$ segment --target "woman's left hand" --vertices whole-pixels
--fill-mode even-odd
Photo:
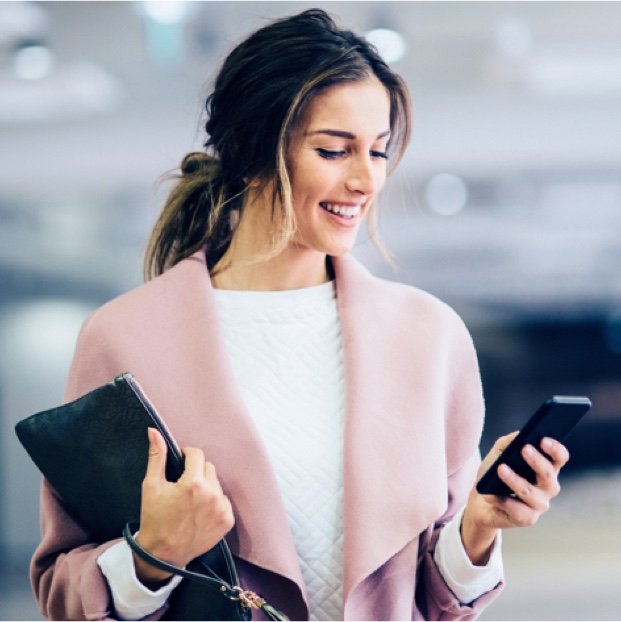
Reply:
[[[567,462],[569,458],[568,450],[559,442],[550,438],[543,438],[539,449],[527,444],[522,451],[525,462],[536,472],[536,483],[532,484],[518,475],[506,465],[500,465],[498,473],[500,478],[514,493],[516,497],[508,496],[480,495],[474,487],[470,494],[462,522],[462,538],[465,549],[472,562],[477,565],[485,564],[498,530],[506,528],[532,526],[549,508],[550,502],[560,491],[558,476],[561,469]],[[518,433],[515,433],[499,438],[483,461],[478,473],[477,481]],[[543,455],[543,450],[550,459]]]

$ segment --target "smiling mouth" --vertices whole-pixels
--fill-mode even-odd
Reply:
[[[321,208],[344,219],[353,219],[360,213],[361,205],[351,206],[343,206],[341,205],[323,202],[320,202],[319,204]]]

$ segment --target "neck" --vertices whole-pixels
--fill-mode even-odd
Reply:
[[[330,280],[326,256],[315,253],[313,257],[308,253],[295,253],[287,249],[278,255],[265,261],[253,263],[226,256],[216,267],[217,272],[212,279],[213,285],[218,289],[257,291],[280,291],[298,289],[319,285]]]
[[[247,218],[242,218],[234,235],[231,244],[222,258],[214,268],[213,284],[217,289],[268,291],[274,291],[298,289],[319,285],[330,280],[329,263],[325,254],[290,242],[280,253],[268,259],[257,261],[270,247],[271,236],[265,232],[270,230]]]

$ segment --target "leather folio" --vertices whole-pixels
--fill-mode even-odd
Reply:
[[[73,402],[32,415],[16,424],[17,436],[35,464],[62,499],[67,509],[92,535],[93,541],[104,542],[124,536],[135,553],[154,565],[185,578],[172,593],[164,619],[181,620],[250,620],[252,608],[261,609],[270,620],[285,620],[289,619],[254,593],[241,589],[234,560],[224,538],[212,549],[191,562],[184,571],[152,557],[135,542],[128,524],[138,520],[140,515],[142,481],[146,472],[148,456],[148,442],[147,427],[156,427],[166,440],[168,451],[166,470],[167,480],[176,481],[184,470],[182,454],[165,425],[131,373],[124,373]]]

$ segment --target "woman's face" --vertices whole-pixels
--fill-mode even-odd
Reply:
[[[350,251],[355,241],[357,231],[372,202],[384,184],[387,165],[386,148],[390,135],[390,101],[388,92],[376,77],[371,77],[362,82],[337,85],[318,95],[309,103],[304,120],[293,134],[288,153],[294,207],[298,228],[293,240],[293,245],[325,254],[337,256]]]

